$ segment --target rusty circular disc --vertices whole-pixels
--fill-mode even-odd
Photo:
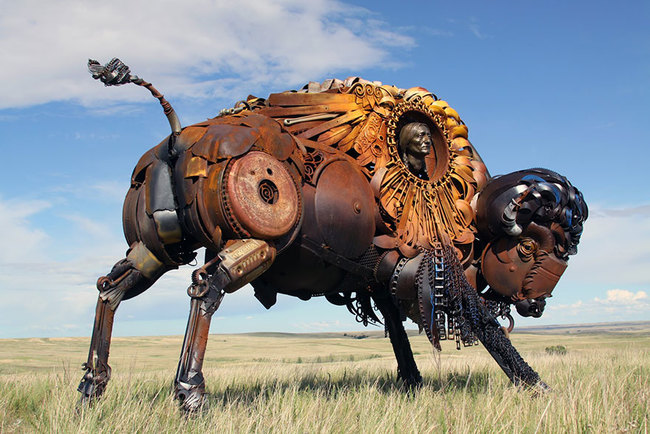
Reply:
[[[263,152],[255,151],[233,161],[226,181],[225,192],[232,213],[232,217],[255,237],[266,239],[279,237],[287,233],[295,224],[299,215],[299,200],[297,188],[291,176],[280,161]]]

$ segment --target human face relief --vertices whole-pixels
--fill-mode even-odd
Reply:
[[[412,135],[405,149],[407,154],[422,156],[427,155],[430,153],[432,146],[432,139],[430,129],[424,124],[418,124],[413,128]]]

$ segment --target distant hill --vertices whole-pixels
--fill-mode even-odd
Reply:
[[[515,328],[514,333],[553,334],[591,334],[596,333],[600,334],[605,333],[627,334],[631,333],[636,334],[650,334],[650,321],[637,321],[633,322],[619,322],[603,323],[581,324],[557,325],[530,326]]]
[[[650,335],[650,321],[637,321],[633,322],[619,322],[603,323],[556,325],[550,325],[515,327],[513,333],[530,334],[601,334],[605,333],[626,334],[645,334]],[[358,339],[373,338],[384,338],[384,331],[380,329],[375,328],[364,331],[348,332],[299,333],[265,332],[242,333],[249,336],[264,337],[308,338],[319,339],[344,338]],[[414,336],[419,334],[417,330],[407,330],[408,336]]]

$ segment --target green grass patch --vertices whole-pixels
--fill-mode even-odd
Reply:
[[[567,350],[565,346],[561,345],[554,345],[545,348],[545,352],[548,354],[553,355],[565,355],[567,354]]]

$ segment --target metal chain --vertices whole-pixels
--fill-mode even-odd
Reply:
[[[408,261],[408,258],[401,258],[397,264],[391,277],[389,287],[391,295],[395,295],[397,290],[397,286],[399,275]],[[417,275],[416,278],[417,280]]]
[[[470,346],[478,344],[478,340],[472,331],[470,324],[463,315],[463,309],[477,310],[475,306],[463,306],[463,300],[462,293],[465,280],[460,274],[462,270],[452,247],[443,247],[441,243],[435,242],[431,254],[425,256],[424,260],[428,260],[429,270],[428,277],[429,283],[434,290],[431,302],[434,310],[435,322],[439,340],[454,339],[458,350],[463,346]],[[423,276],[416,276],[416,283],[421,285],[421,280]],[[472,312],[472,316],[476,316],[478,312]]]

